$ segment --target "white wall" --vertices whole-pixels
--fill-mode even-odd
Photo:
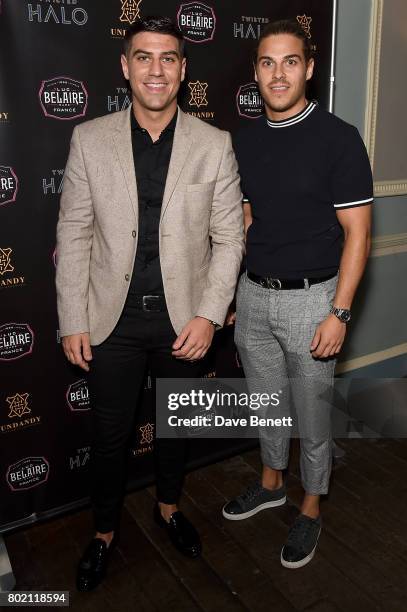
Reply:
[[[354,308],[354,320],[350,330],[346,347],[339,362],[353,360],[360,357],[367,363],[373,359],[372,354],[383,351],[381,359],[391,355],[395,347],[407,342],[407,253],[370,258],[366,274],[358,293]],[[336,61],[335,114],[357,127],[363,137],[367,86],[367,72],[369,51],[370,23],[373,0],[338,0],[337,46]],[[407,232],[407,195],[397,197],[376,198],[374,205],[373,232],[374,237]],[[389,368],[389,363],[383,364],[387,376],[407,375],[407,355],[404,354],[392,361],[394,368]]]

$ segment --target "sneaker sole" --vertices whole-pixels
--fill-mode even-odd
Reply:
[[[283,567],[290,569],[297,569],[303,567],[309,563],[311,561],[315,554],[321,530],[320,531],[318,535],[317,541],[314,548],[309,555],[308,555],[303,559],[299,561],[295,562],[290,562],[283,559],[283,555],[281,550],[280,560]]]
[[[286,495],[285,497],[275,501],[266,502],[247,512],[236,515],[232,514],[227,514],[223,507],[222,512],[223,517],[229,520],[233,520],[235,521],[239,520],[243,520],[252,516],[263,510],[280,506],[286,503]]]

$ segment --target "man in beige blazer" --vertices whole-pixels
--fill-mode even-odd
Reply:
[[[185,74],[184,42],[180,30],[167,18],[146,18],[128,29],[122,59],[123,72],[132,89],[132,105],[129,109],[83,123],[74,129],[65,176],[57,233],[58,266],[56,279],[59,317],[63,348],[68,360],[89,372],[88,378],[92,405],[93,437],[91,459],[91,496],[96,533],[84,553],[78,567],[77,584],[78,590],[91,590],[103,579],[112,545],[116,540],[125,482],[126,448],[146,367],[150,367],[153,377],[185,378],[199,376],[200,361],[209,348],[216,327],[221,327],[233,297],[243,251],[243,223],[239,177],[229,134],[183,113],[177,106],[177,93]],[[199,556],[202,547],[195,528],[177,508],[184,468],[185,440],[156,439],[157,504],[154,509],[155,521],[166,530],[175,547],[189,557]]]

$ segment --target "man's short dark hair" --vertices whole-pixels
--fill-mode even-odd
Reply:
[[[257,63],[258,51],[259,47],[262,41],[269,36],[283,34],[290,34],[303,41],[303,50],[306,63],[309,62],[313,55],[311,42],[304,30],[297,20],[293,19],[286,19],[271,22],[263,29],[257,43],[257,45],[254,51],[254,63]]]
[[[136,34],[143,32],[152,32],[174,36],[179,42],[180,57],[184,57],[185,41],[182,32],[170,18],[166,17],[148,16],[137,21],[127,29],[123,43],[123,51],[126,56],[131,48],[131,41]]]

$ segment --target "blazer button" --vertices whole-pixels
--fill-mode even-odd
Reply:
[[[125,280],[128,281],[130,280],[130,275],[128,274],[125,275]]]
[[[136,232],[134,229],[132,232],[132,236],[135,237],[136,237]]]

